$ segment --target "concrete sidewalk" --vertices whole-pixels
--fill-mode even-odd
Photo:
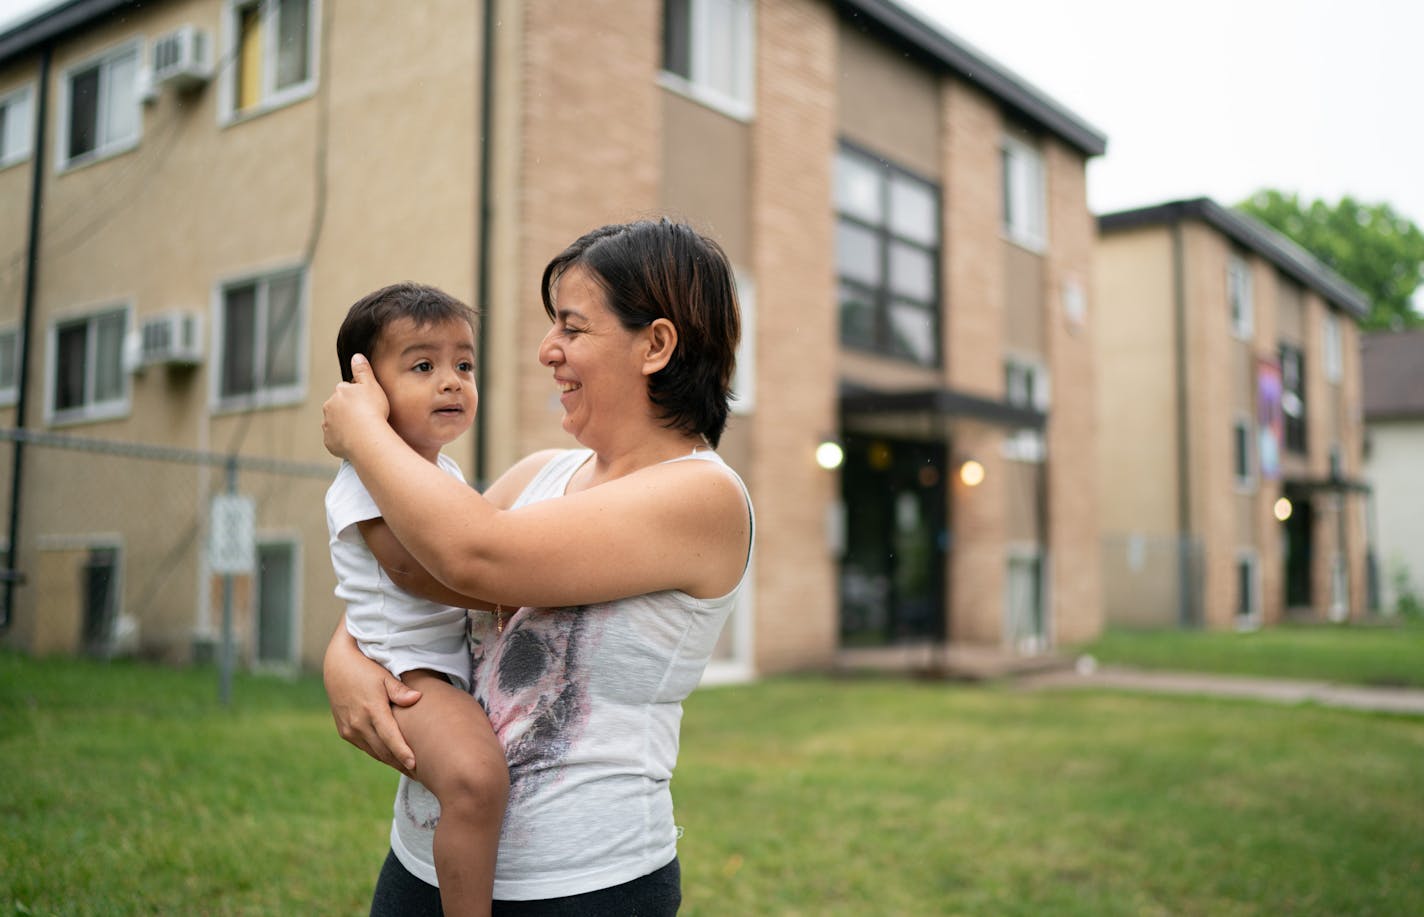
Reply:
[[[1373,687],[1337,684],[1319,681],[1279,679],[1193,673],[1153,671],[1113,666],[1081,665],[1077,667],[1026,674],[1014,680],[1024,690],[1107,689],[1199,696],[1238,698],[1285,704],[1315,703],[1323,706],[1424,716],[1424,690],[1412,688]]]

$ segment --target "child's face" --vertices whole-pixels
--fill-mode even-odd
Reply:
[[[458,319],[418,327],[412,319],[402,317],[384,328],[370,358],[373,370],[389,401],[391,426],[414,449],[433,463],[440,449],[471,427],[479,400],[474,381],[474,338],[470,325]]]

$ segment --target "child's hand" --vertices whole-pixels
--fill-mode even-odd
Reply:
[[[334,393],[323,405],[323,436],[326,449],[337,458],[349,458],[352,446],[364,438],[364,432],[370,430],[372,424],[385,424],[389,411],[388,401],[364,356],[356,353],[352,358],[351,365],[353,381],[339,383]]]

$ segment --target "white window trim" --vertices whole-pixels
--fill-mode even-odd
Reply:
[[[1235,559],[1236,564],[1233,570],[1233,578],[1239,589],[1240,579],[1240,567],[1244,564],[1249,568],[1248,575],[1250,592],[1246,602],[1247,611],[1243,614],[1240,609],[1240,595],[1234,610],[1234,618],[1238,629],[1245,630],[1259,628],[1261,619],[1261,572],[1259,560],[1256,550],[1250,547],[1238,549]]]
[[[212,368],[209,374],[209,411],[216,415],[287,406],[300,403],[306,396],[308,339],[310,331],[310,267],[302,262],[288,262],[260,270],[236,274],[220,279],[213,289],[210,312]],[[297,343],[297,381],[291,385],[259,390],[250,394],[224,398],[221,391],[225,354],[224,343],[224,296],[230,287],[267,280],[272,277],[295,271],[301,274],[298,309],[300,326]]]
[[[17,324],[0,326],[0,340],[6,334],[13,332],[14,336],[14,352],[11,357],[15,365],[16,378],[14,383],[6,387],[0,379],[0,407],[10,407],[18,403],[18,386],[21,360],[24,345],[22,328]]]
[[[1049,552],[1033,542],[1011,542],[1005,547],[1004,568],[1002,642],[1010,651],[1025,655],[1034,655],[1046,652],[1055,645],[1056,639],[1050,592]],[[1011,582],[1009,572],[1012,562],[1018,560],[1036,561],[1038,568],[1038,583],[1039,613],[1043,623],[1043,632],[1029,644],[1021,640],[1016,644],[1013,639],[1013,610],[1010,604],[1010,594]]]
[[[311,97],[317,90],[321,73],[320,50],[320,34],[323,26],[321,0],[309,0],[308,49],[309,73],[307,80],[281,90],[275,90],[277,55],[266,50],[277,46],[278,17],[275,12],[277,0],[262,0],[263,55],[262,98],[248,109],[236,108],[238,41],[239,36],[237,8],[248,5],[248,0],[224,0],[222,12],[218,118],[221,126],[240,123]]]
[[[1227,269],[1227,299],[1233,336],[1239,340],[1251,341],[1254,331],[1254,284],[1249,262],[1234,251],[1229,257]],[[1242,294],[1239,313],[1235,312],[1233,301],[1238,291]]]
[[[50,426],[64,426],[120,418],[130,414],[132,394],[131,377],[120,353],[122,386],[123,392],[120,398],[96,404],[87,404],[79,408],[58,411],[55,406],[55,388],[57,365],[57,334],[59,325],[84,320],[90,320],[105,313],[120,311],[124,312],[125,341],[132,330],[134,313],[133,300],[125,300],[67,312],[53,316],[49,323],[46,336],[45,383],[45,423]],[[86,366],[92,363],[92,352],[86,352]]]
[[[146,40],[140,35],[109,47],[66,68],[60,76],[57,112],[58,120],[54,153],[56,174],[72,171],[116,156],[136,148],[142,140],[143,128],[142,82],[144,78]],[[74,159],[67,158],[69,142],[71,95],[71,82],[75,73],[124,55],[132,51],[136,59],[134,101],[136,110],[135,131],[131,138],[99,145],[93,150]]]
[[[1231,448],[1232,454],[1232,475],[1237,493],[1247,494],[1256,492],[1258,476],[1257,444],[1255,427],[1251,416],[1239,412],[1233,419]],[[1236,458],[1235,449],[1238,433],[1242,434],[1245,452],[1246,475],[1242,476],[1236,467]]]
[[[1343,376],[1343,346],[1342,331],[1338,316],[1328,311],[1324,317],[1322,325],[1322,366],[1326,380],[1332,383],[1339,383]]]
[[[26,110],[22,145],[7,158],[0,149],[0,170],[28,161],[32,155],[35,131],[34,83],[26,83],[0,94],[0,111],[21,100],[25,102]]]
[[[1043,153],[1037,148],[1012,135],[1006,134],[1001,137],[1002,149],[1008,153],[1010,162],[1001,179],[1006,185],[1024,179],[1030,179],[1033,187],[1022,190],[1032,191],[1033,203],[1024,195],[1011,195],[1015,201],[1026,201],[1015,213],[1002,213],[1002,232],[1008,240],[1028,250],[1040,253],[1046,250],[1048,227],[1047,174]],[[1013,161],[1026,164],[1024,168],[1016,169],[1012,166]],[[1001,200],[1004,195],[1001,187]]]
[[[754,4],[749,0],[736,0],[736,5],[741,14],[736,25],[746,52],[740,61],[739,81],[746,87],[746,97],[742,98],[722,92],[699,78],[699,71],[705,71],[707,53],[697,41],[698,36],[705,36],[708,32],[709,4],[700,0],[690,0],[692,39],[689,44],[690,68],[693,72],[690,78],[662,69],[658,79],[660,85],[667,89],[737,120],[748,121],[754,117],[756,81],[755,66],[755,44],[756,34]]]
[[[286,546],[292,549],[292,578],[289,599],[291,611],[289,623],[291,629],[290,638],[291,658],[282,662],[269,661],[257,663],[260,633],[260,620],[259,609],[256,604],[260,597],[260,584],[261,570],[256,571],[258,579],[253,588],[252,629],[250,637],[251,655],[255,666],[263,670],[286,672],[294,672],[299,665],[301,657],[302,610],[301,599],[303,579],[303,543],[300,533],[289,531],[260,532],[255,540],[257,547],[270,546]]]
[[[736,366],[732,384],[733,394],[729,403],[731,413],[737,415],[751,414],[756,408],[756,297],[755,284],[750,274],[735,269],[734,273],[739,306],[741,335],[736,352]]]

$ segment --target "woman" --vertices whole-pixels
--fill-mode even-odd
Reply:
[[[588,233],[551,261],[542,276],[541,295],[552,326],[540,345],[539,359],[551,372],[564,412],[562,423],[584,449],[539,452],[523,459],[479,495],[436,471],[403,443],[386,422],[387,402],[362,359],[353,361],[354,383],[343,383],[323,408],[327,449],[352,463],[382,511],[389,535],[376,554],[401,584],[415,593],[479,595],[492,611],[472,614],[473,692],[488,712],[510,766],[510,790],[494,885],[495,913],[675,914],[681,897],[669,782],[676,757],[682,700],[695,687],[746,578],[752,539],[752,511],[745,487],[713,451],[725,426],[739,322],[731,269],[719,246],[686,226],[665,220],[609,226]],[[339,626],[327,651],[324,677],[341,736],[392,767],[409,770],[412,758],[391,717],[389,705],[417,703],[416,695],[363,656]],[[378,882],[372,913],[411,914],[439,912],[429,843],[435,814],[419,786],[403,776],[396,803],[391,852]]]

